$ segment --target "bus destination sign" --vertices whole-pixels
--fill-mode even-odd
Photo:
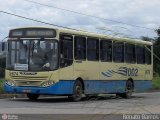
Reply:
[[[31,31],[26,31],[26,36],[54,36],[54,35],[53,31],[49,30],[45,30],[41,31],[43,30],[40,31],[36,30],[38,31],[29,30]]]
[[[11,38],[18,38],[16,37],[21,38],[52,38],[56,37],[56,31],[52,29],[42,28],[25,28],[23,29],[19,29],[11,30],[9,36]]]
[[[18,36],[16,37],[21,36],[23,35],[22,31],[16,31],[12,32],[13,37],[14,36]]]

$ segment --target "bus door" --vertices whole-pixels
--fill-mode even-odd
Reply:
[[[73,62],[73,36],[68,34],[60,34],[60,72],[59,79],[62,80],[72,80],[73,78],[73,64],[72,66]]]

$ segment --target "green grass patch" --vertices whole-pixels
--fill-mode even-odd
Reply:
[[[0,94],[3,94],[4,92],[4,86],[3,86],[5,82],[5,80],[0,78]]]
[[[154,79],[153,77],[152,86],[153,84],[153,89],[160,89],[160,77],[155,77]]]

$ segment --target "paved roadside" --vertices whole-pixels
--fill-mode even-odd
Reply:
[[[142,114],[140,113],[149,114],[160,114],[160,92],[153,92],[151,93],[135,93],[132,99],[126,99],[118,98],[113,96],[109,96],[100,98],[92,98],[92,99],[79,102],[71,102],[66,98],[68,97],[48,97],[46,98],[42,97],[38,100],[33,102],[34,101],[29,101],[28,99],[24,98],[18,99],[20,98],[12,99],[0,99],[0,114],[4,113],[21,114]]]

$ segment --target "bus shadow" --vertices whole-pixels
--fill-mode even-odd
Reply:
[[[10,99],[13,101],[24,102],[29,102],[42,103],[62,103],[69,102],[71,101],[67,98],[69,97],[40,97],[39,99],[35,100],[30,100],[27,98],[14,98]]]
[[[90,103],[88,102],[104,101],[109,100],[107,101],[112,100],[121,100],[119,99],[123,100],[127,100],[127,99],[120,97],[119,97],[115,95],[108,95],[106,96],[89,96],[82,99],[82,101],[78,102],[73,102],[72,100],[68,99],[69,98],[65,96],[65,97],[58,96],[54,97],[56,96],[52,97],[54,96],[48,97],[44,97],[44,96],[39,98],[38,100],[34,101],[32,101],[27,98],[14,98],[13,100],[13,98],[10,100],[15,101],[30,102],[45,103],[68,103],[66,102],[71,103],[71,102],[76,103],[86,102]],[[145,96],[131,96],[133,97],[129,99],[133,100],[136,99],[136,100],[139,99],[144,99],[147,97]]]

